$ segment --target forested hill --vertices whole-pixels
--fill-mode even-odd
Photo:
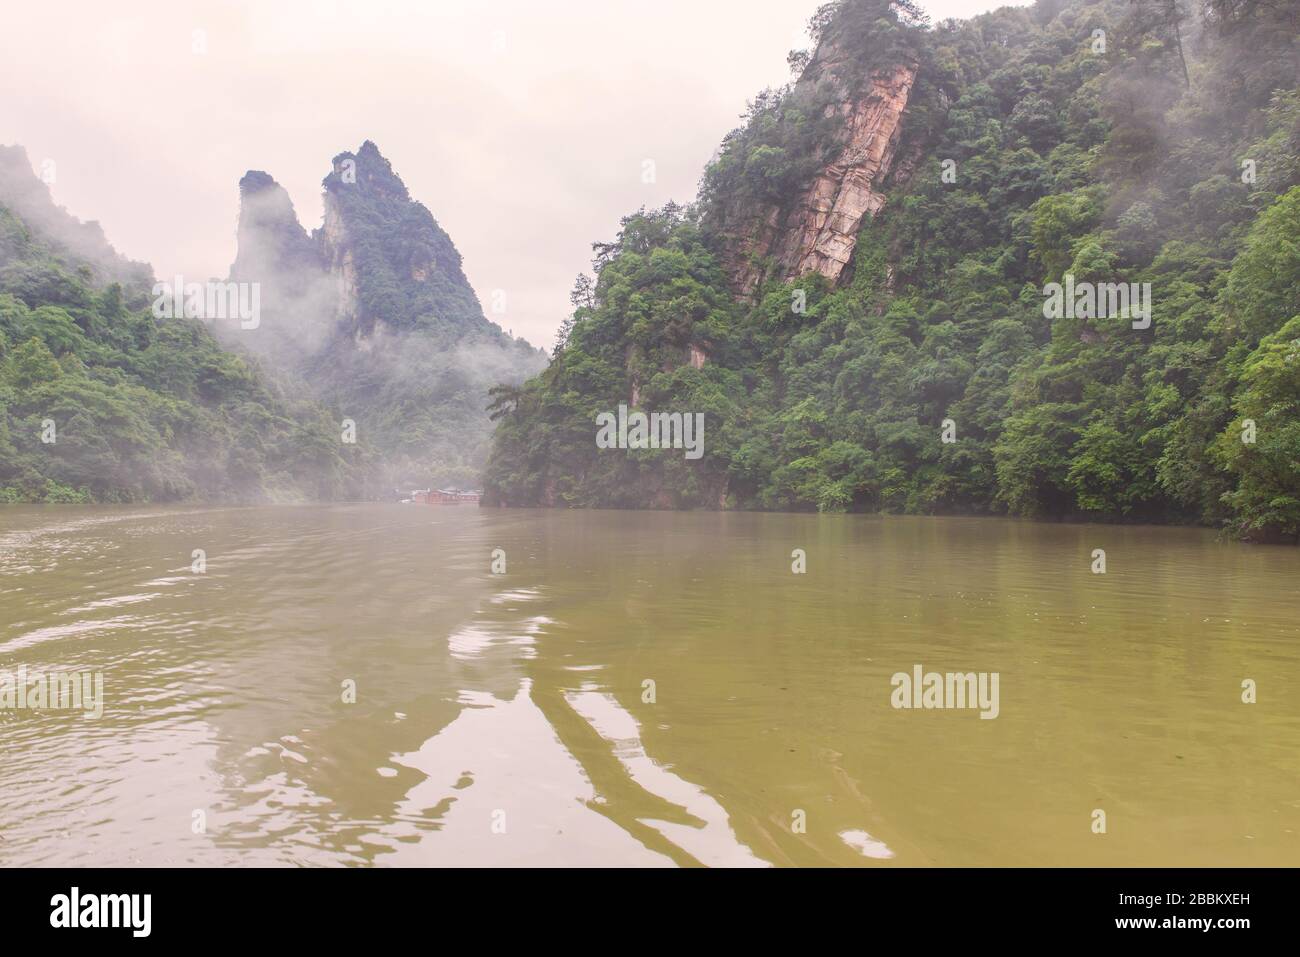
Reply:
[[[962,21],[928,24],[911,3],[845,0],[822,7],[811,25],[815,47],[790,55],[797,82],[759,95],[705,172],[696,202],[627,216],[614,243],[597,244],[594,277],[580,277],[552,366],[521,389],[497,394],[499,424],[488,469],[489,501],[519,505],[998,513],[1038,517],[1221,524],[1256,540],[1296,541],[1300,526],[1300,4],[1245,0],[1047,0]],[[622,405],[647,412],[703,413],[703,457],[690,459],[679,449],[600,448],[596,417]]]
[[[0,147],[0,502],[257,501],[319,499],[360,494],[360,455],[340,445],[338,422],[319,405],[291,399],[249,361],[223,349],[199,320],[155,317],[152,311],[152,275],[148,266],[123,259],[110,246],[97,224],[82,223],[55,205],[21,147]]]

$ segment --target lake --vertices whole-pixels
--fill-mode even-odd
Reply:
[[[0,509],[0,676],[73,674],[102,681],[101,715],[83,706],[0,709],[0,865],[629,865],[640,866],[1297,865],[1300,854],[1300,550],[1235,544],[1200,529],[1044,524],[999,519],[721,513],[495,510],[464,506],[361,505],[242,508],[7,507]],[[924,706],[920,688],[906,690],[917,672],[979,676],[997,708],[954,700],[950,681]]]

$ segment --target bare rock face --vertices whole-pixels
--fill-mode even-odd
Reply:
[[[845,107],[848,144],[838,158],[815,179],[794,210],[778,260],[788,276],[814,271],[836,281],[850,260],[863,216],[874,216],[883,206],[886,198],[877,186],[890,169],[901,132],[901,120],[916,73],[914,66],[897,66],[890,71],[873,73],[867,95]]]
[[[358,290],[355,259],[343,217],[337,199],[327,190],[324,194],[324,210],[323,223],[319,233],[319,241],[328,270],[335,280],[338,299],[338,316],[350,323],[355,323],[358,313]]]
[[[852,257],[862,219],[876,214],[886,202],[881,185],[894,163],[902,127],[902,122],[918,67],[910,62],[872,71],[857,90],[848,79],[850,64],[834,45],[824,44],[799,80],[800,84],[830,81],[842,94],[827,110],[842,117],[841,132],[821,171],[794,200],[781,207],[769,205],[749,213],[749,227],[730,234],[724,261],[736,289],[744,295],[753,292],[771,267],[782,280],[814,271],[837,283]]]

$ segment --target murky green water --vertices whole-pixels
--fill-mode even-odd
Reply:
[[[0,864],[180,864],[1245,865],[1300,864],[1300,552],[1223,543],[1198,530],[1041,525],[1011,521],[791,515],[496,511],[465,507],[361,506],[208,510],[0,509],[0,671],[103,673],[105,710],[98,720],[75,710],[0,710]],[[892,675],[923,671],[998,673],[998,717],[981,720],[978,709],[894,709]],[[793,549],[807,552],[807,573],[791,573]],[[1092,574],[1093,549],[1106,549],[1106,574]],[[492,551],[504,550],[506,574],[491,574]],[[1257,704],[1242,703],[1244,680],[1257,682]],[[194,549],[206,552],[206,572],[192,572]]]

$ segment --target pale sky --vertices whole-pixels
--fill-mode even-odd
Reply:
[[[507,312],[488,318],[548,349],[565,314],[574,277],[589,268],[592,242],[612,240],[620,217],[640,207],[693,199],[704,165],[757,90],[787,81],[786,52],[807,45],[803,26],[822,0],[122,0],[44,0],[6,4],[0,26],[0,143],[24,145],[35,168],[53,160],[55,201],[83,220],[98,220],[120,253],[151,263],[159,277],[224,278],[234,257],[239,179],[247,169],[265,169],[289,191],[304,228],[320,226],[320,184],[332,156],[371,138],[453,239],[485,310],[502,289]],[[963,17],[1028,0],[929,0],[931,18]],[[646,159],[654,162],[654,183],[642,182]]]

